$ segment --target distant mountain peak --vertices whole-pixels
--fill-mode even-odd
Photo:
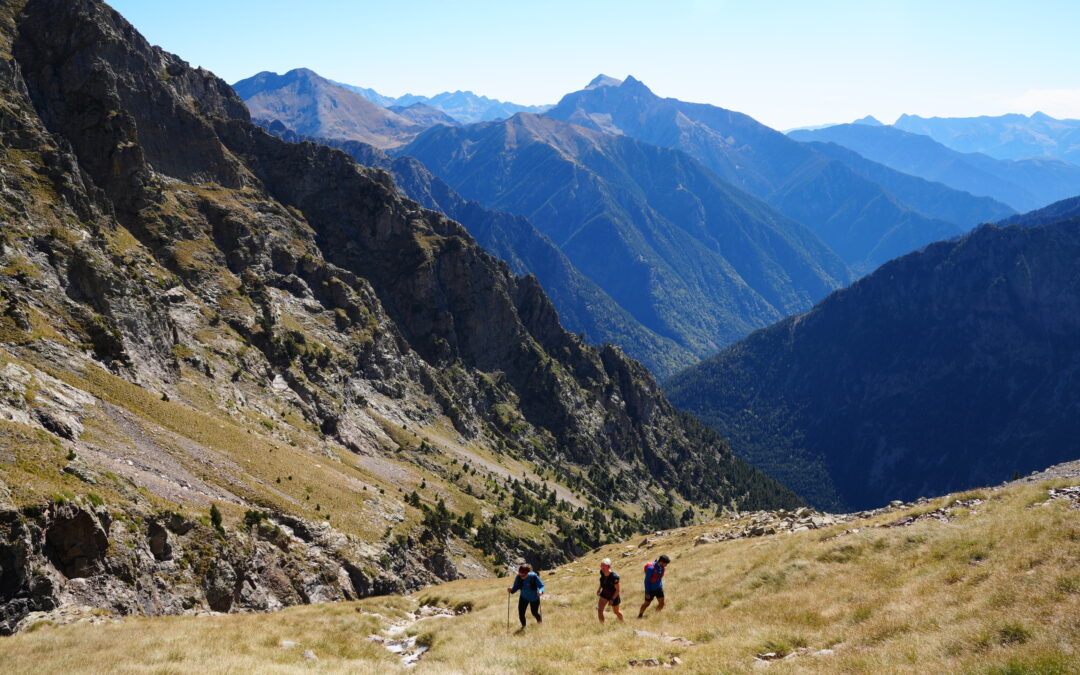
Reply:
[[[613,77],[603,74],[598,74],[584,89],[593,89],[606,86],[612,86],[616,87],[622,85],[623,81]]]
[[[872,115],[866,115],[865,117],[855,120],[852,124],[860,124],[868,126],[884,126],[884,124]]]
[[[652,93],[648,86],[641,81],[631,75],[627,75],[627,76],[621,85],[624,88],[644,91],[645,92]]]

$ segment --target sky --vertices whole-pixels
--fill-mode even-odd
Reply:
[[[641,79],[658,95],[717,105],[746,113],[777,129],[850,121],[869,113],[889,124],[902,113],[955,116],[1042,111],[1053,116],[1080,118],[1080,50],[1074,32],[1080,24],[1080,2],[1073,0],[663,0],[490,1],[479,0],[111,0],[111,4],[149,40],[232,83],[264,70],[279,72],[305,66],[330,79],[374,89],[386,95],[433,94],[461,89],[522,104],[554,103],[564,94],[584,87],[597,73]]]

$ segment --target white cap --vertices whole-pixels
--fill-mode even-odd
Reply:
[[[611,559],[609,558],[605,558],[601,561],[601,565],[609,566],[610,568],[611,564]]]

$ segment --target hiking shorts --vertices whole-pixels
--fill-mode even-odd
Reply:
[[[616,597],[612,600],[601,595],[600,599],[604,601],[611,606],[617,606],[621,605],[621,595]]]
[[[652,593],[646,593],[644,597],[645,601],[648,602],[652,601],[655,598],[663,598],[665,597],[663,588],[661,588],[656,590]]]

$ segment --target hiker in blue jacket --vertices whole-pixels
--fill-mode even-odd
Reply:
[[[666,555],[661,555],[656,561],[645,565],[645,588],[644,601],[639,612],[638,618],[643,618],[645,612],[654,598],[658,599],[657,612],[661,611],[664,607],[665,602],[663,584],[663,577],[666,567],[670,562],[670,558]]]
[[[530,608],[531,612],[537,623],[542,623],[542,617],[540,611],[540,602],[544,589],[544,584],[537,574],[533,572],[530,565],[524,564],[519,567],[518,574],[512,587],[507,588],[508,593],[512,594],[520,590],[521,594],[519,598],[518,610],[520,623],[524,630],[526,624],[526,607]]]

